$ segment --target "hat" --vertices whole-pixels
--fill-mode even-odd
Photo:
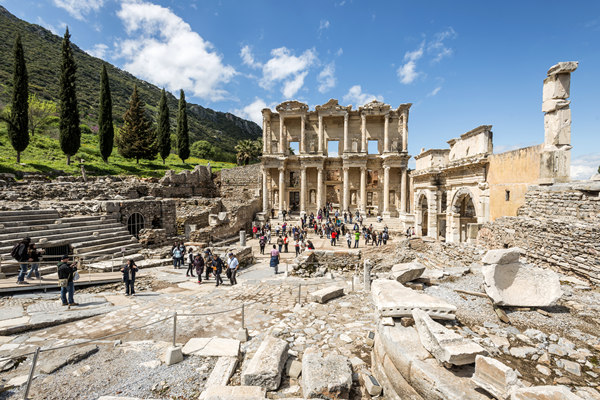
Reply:
[[[61,258],[61,260],[68,259],[69,257],[69,255],[63,255]]]
[[[232,256],[233,256],[233,253],[231,252],[227,255]]]

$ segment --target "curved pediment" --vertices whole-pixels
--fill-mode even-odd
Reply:
[[[283,102],[276,107],[276,110],[280,113],[289,113],[287,112],[296,113],[307,112],[309,108],[307,104],[294,100],[289,101]]]
[[[337,99],[330,99],[327,103],[315,107],[315,110],[319,112],[336,112],[343,111],[350,112],[352,107],[352,106],[340,106]]]
[[[370,102],[359,108],[359,110],[364,111],[362,110],[367,111],[379,113],[384,113],[389,112],[389,111],[391,107],[389,104],[384,103],[377,100],[374,100]]]

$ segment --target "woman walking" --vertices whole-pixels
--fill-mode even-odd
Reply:
[[[190,276],[191,274],[191,277],[194,277],[193,273],[194,265],[194,260],[193,249],[194,248],[190,247],[188,249],[188,267],[186,273],[186,277]]]
[[[273,249],[271,251],[270,267],[274,268],[275,274],[278,274],[278,267],[280,259],[280,253],[277,249],[275,245],[273,245]]]
[[[135,295],[135,291],[134,286],[135,279],[138,268],[135,263],[131,258],[128,262],[121,270],[123,274],[123,280],[125,284],[126,288],[126,296]]]

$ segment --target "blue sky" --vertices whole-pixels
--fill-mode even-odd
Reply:
[[[447,148],[446,141],[482,124],[493,124],[495,152],[541,143],[544,135],[541,107],[542,83],[548,68],[559,61],[579,60],[579,69],[573,73],[571,85],[572,131],[572,175],[576,178],[589,178],[600,163],[600,1],[420,1],[368,1],[346,0],[322,1],[220,1],[45,0],[0,0],[0,4],[19,17],[62,34],[67,23],[74,42],[81,48],[176,94],[182,87],[190,101],[260,122],[260,109],[292,98],[306,102],[312,107],[333,98],[356,107],[376,97],[396,107],[401,103],[413,102],[409,124],[409,152],[414,155],[422,148]]]

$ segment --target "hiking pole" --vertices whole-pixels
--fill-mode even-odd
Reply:
[[[37,361],[40,351],[40,347],[38,346],[33,356],[32,364],[30,370],[25,390],[23,400],[27,400],[33,377]]]

